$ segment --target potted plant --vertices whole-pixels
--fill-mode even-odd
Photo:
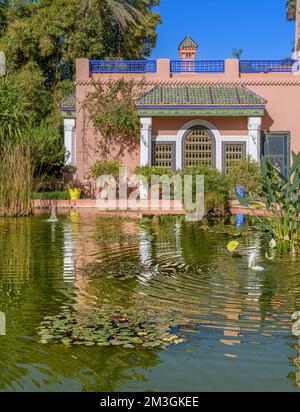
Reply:
[[[249,157],[238,161],[231,165],[228,171],[227,176],[232,185],[234,192],[238,197],[255,196],[259,195],[261,188],[261,180],[262,178],[260,170],[260,165]]]
[[[77,169],[76,165],[70,164],[69,164],[64,167],[64,173],[67,175],[75,175],[77,171]]]
[[[82,183],[78,180],[72,180],[68,185],[68,189],[71,201],[72,200],[79,200],[81,196],[82,187]]]

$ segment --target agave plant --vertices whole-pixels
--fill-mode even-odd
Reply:
[[[262,158],[261,166],[262,178],[262,199],[259,200],[266,205],[267,210],[271,211],[272,215],[271,219],[262,219],[257,216],[262,227],[271,233],[276,240],[285,240],[294,243],[300,242],[300,222],[299,218],[300,214],[300,155],[293,152],[292,155],[293,160],[292,165],[289,169],[286,177],[273,165],[264,158]],[[256,215],[255,209],[258,204],[257,199],[251,200],[239,197],[240,204],[251,209],[252,213]]]

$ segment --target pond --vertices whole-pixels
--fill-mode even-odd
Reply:
[[[281,255],[276,251],[268,252],[268,239],[255,230],[248,230],[239,239],[239,256],[232,256],[225,246],[237,235],[226,222],[209,223],[190,223],[179,217],[167,217],[158,222],[140,219],[98,217],[87,212],[59,216],[58,222],[50,224],[45,216],[20,219],[0,219],[0,310],[6,317],[6,334],[0,337],[0,391],[300,391],[300,348],[298,340],[291,333],[291,315],[300,308],[300,277],[299,258],[293,254]],[[154,313],[159,317],[172,318],[173,328],[171,332],[183,338],[183,342],[163,348],[124,347],[70,346],[59,344],[42,344],[37,331],[45,317],[56,316],[68,310],[91,310],[105,307],[129,312],[137,308]],[[265,267],[263,272],[256,272],[248,268],[249,256],[255,252],[258,265]]]

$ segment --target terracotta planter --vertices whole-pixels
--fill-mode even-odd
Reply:
[[[81,196],[81,189],[77,189],[79,188],[75,189],[69,189],[69,193],[71,201],[72,200],[79,200]]]

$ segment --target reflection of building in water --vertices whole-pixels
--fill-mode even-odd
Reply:
[[[73,283],[75,281],[76,273],[75,267],[76,265],[75,255],[76,251],[76,242],[75,237],[77,232],[76,228],[78,224],[77,220],[76,215],[73,214],[73,216],[71,216],[69,221],[64,221],[63,226],[63,237],[64,241],[63,246],[63,275],[64,281]]]
[[[76,303],[79,307],[84,308],[92,306],[100,308],[102,306],[108,304],[122,305],[129,302],[135,292],[133,286],[127,287],[127,283],[118,280],[118,274],[123,273],[125,276],[128,269],[128,276],[130,270],[142,266],[140,263],[148,259],[147,250],[148,246],[146,241],[141,245],[138,220],[122,217],[106,215],[97,217],[93,211],[86,210],[78,214],[77,223],[73,221],[73,230],[76,230],[75,265],[76,280],[75,285],[77,289],[76,298]],[[138,276],[132,280],[138,281]],[[144,239],[146,238],[146,233],[143,233]]]
[[[197,226],[179,222],[164,220],[159,224],[132,221],[99,219],[83,214],[80,218],[80,225],[75,221],[66,223],[64,234],[65,243],[64,254],[65,273],[76,262],[77,275],[75,284],[78,289],[76,304],[83,308],[92,303],[97,307],[108,304],[126,307],[141,307],[156,312],[164,318],[170,316],[183,334],[192,332],[191,337],[211,338],[218,343],[219,350],[227,357],[236,357],[241,351],[237,345],[244,343],[259,344],[264,337],[273,338],[290,332],[290,316],[289,307],[297,307],[299,302],[295,291],[300,290],[300,283],[294,278],[285,277],[284,281],[266,267],[266,273],[257,273],[249,270],[247,258],[249,251],[255,250],[259,259],[261,255],[260,240],[251,235],[247,241],[247,245],[241,245],[243,257],[235,259],[226,253],[226,238],[210,232],[200,231]],[[123,264],[131,263],[133,276],[129,280],[121,281],[115,276],[107,277],[100,267],[104,262],[104,267],[111,268],[117,274],[126,268]],[[94,264],[97,272],[95,276],[82,276],[79,270]],[[300,358],[294,362],[300,369]],[[299,385],[300,370],[296,378]]]
[[[226,324],[224,328],[224,339],[220,340],[220,342],[226,345],[233,345],[242,343],[241,338],[241,333],[243,333],[243,329],[251,328],[252,329],[256,327],[257,331],[260,327],[261,315],[259,305],[259,299],[261,295],[261,282],[256,273],[245,267],[246,276],[242,277],[244,280],[243,288],[245,292],[240,298],[236,297],[234,306],[233,302],[225,303],[224,310],[224,314],[228,321],[228,325]],[[253,240],[250,240],[250,244],[248,246],[248,259],[254,256],[256,262],[259,257],[261,252],[260,247],[260,242],[259,237]],[[235,266],[231,266],[231,273],[236,279],[241,278],[240,269]]]
[[[150,229],[145,227],[140,227],[139,231],[140,233],[140,248],[139,246],[140,254],[140,261],[142,266],[145,266],[145,270],[141,274],[142,279],[149,278],[152,276],[152,272],[146,270],[147,266],[151,264],[152,254],[152,234]]]

